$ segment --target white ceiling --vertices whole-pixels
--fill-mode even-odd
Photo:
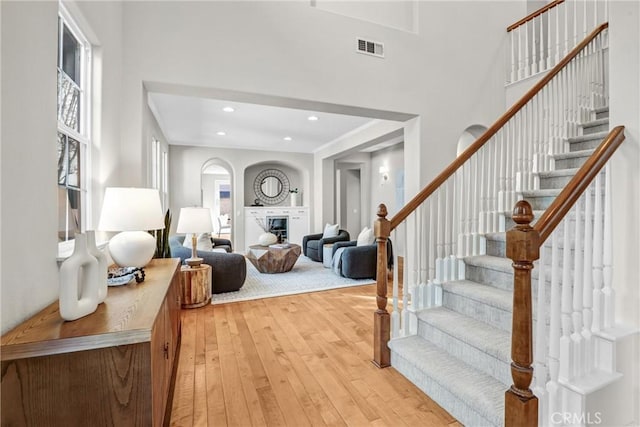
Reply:
[[[369,125],[378,120],[365,117],[354,116],[262,105],[150,92],[149,97],[149,105],[170,145],[208,146],[212,147],[310,153],[354,130]],[[223,107],[233,107],[235,112],[224,112]],[[307,118],[313,115],[318,117],[318,121],[311,121]],[[221,131],[227,133],[223,136],[217,135]],[[290,136],[291,141],[283,140]]]

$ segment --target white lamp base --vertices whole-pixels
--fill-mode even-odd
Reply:
[[[118,234],[111,239],[108,246],[110,254],[116,264],[122,267],[134,267],[141,268],[148,264],[155,252],[156,246],[156,240],[152,235],[144,231],[125,231]]]

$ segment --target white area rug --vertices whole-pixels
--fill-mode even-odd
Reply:
[[[212,304],[216,304],[265,298],[302,293],[320,291],[345,287],[365,285],[374,283],[374,279],[365,279],[357,280],[345,278],[337,275],[329,268],[324,268],[322,263],[313,261],[301,254],[291,272],[276,274],[265,274],[258,272],[254,266],[247,260],[247,276],[244,284],[240,291],[217,294],[213,294]]]

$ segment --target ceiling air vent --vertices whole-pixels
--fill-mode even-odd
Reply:
[[[378,42],[357,38],[357,52],[364,54],[375,56],[382,58],[384,57],[384,45]]]

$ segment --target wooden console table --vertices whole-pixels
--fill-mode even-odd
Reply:
[[[56,302],[1,337],[1,407],[2,425],[29,426],[163,426],[174,369],[174,364],[180,333],[180,292],[179,259],[155,259],[145,268],[146,280],[140,284],[132,283],[125,286],[109,288],[107,299],[94,313],[72,322],[66,322],[61,319]]]

